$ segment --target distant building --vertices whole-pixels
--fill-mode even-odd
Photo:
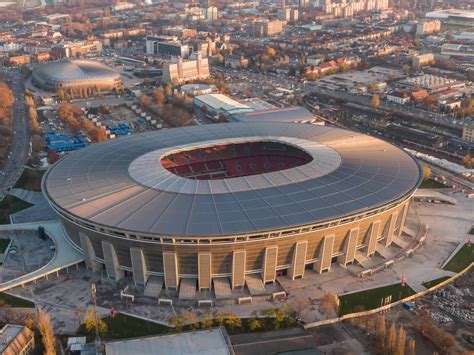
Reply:
[[[278,19],[284,21],[289,21],[291,17],[291,9],[289,8],[284,8],[282,9],[278,9],[277,14]]]
[[[462,139],[463,140],[464,140],[471,143],[474,143],[474,125],[463,126]]]
[[[90,40],[88,41],[82,41],[76,42],[64,43],[54,46],[51,50],[51,56],[56,59],[71,58],[89,56],[95,56],[99,55],[102,51],[102,43],[98,40]]]
[[[419,35],[424,35],[433,33],[438,32],[441,30],[441,21],[437,19],[425,19],[420,21],[417,25],[416,30],[416,34]]]
[[[199,54],[193,54],[190,60],[185,60],[179,57],[172,57],[171,62],[165,63],[163,66],[163,70],[162,83],[169,83],[173,82],[178,84],[185,83],[190,81],[210,78],[208,58],[204,58]]]
[[[229,67],[234,69],[238,69],[247,68],[249,60],[243,57],[244,56],[233,55],[224,58],[224,65],[225,67]]]
[[[218,19],[218,11],[217,7],[213,6],[209,6],[211,7],[202,8],[201,11],[203,18],[207,21],[214,21]]]
[[[282,33],[286,22],[278,20],[266,20],[264,21],[257,21],[253,23],[253,27],[254,35],[260,37],[265,37],[274,36]]]
[[[23,355],[30,354],[33,350],[35,346],[34,335],[33,331],[26,327],[21,325],[16,325],[8,324],[0,329],[0,353],[3,355],[17,355],[19,354]]]
[[[199,108],[206,107],[207,111],[213,116],[217,118],[221,112],[227,116],[248,112],[253,112],[254,109],[227,96],[220,94],[205,94],[205,95],[194,96],[194,104]]]
[[[148,36],[146,39],[146,55],[158,55],[164,57],[168,57],[173,56],[180,57],[185,59],[188,58],[190,52],[190,48],[188,44],[183,44],[178,41],[166,41],[166,38],[160,37]]]
[[[395,93],[391,93],[387,94],[387,100],[395,103],[403,105],[409,102],[410,100],[410,96],[408,93],[404,92],[393,92]]]
[[[8,57],[8,62],[10,66],[17,66],[29,64],[31,61],[31,56],[27,54],[24,54],[20,55],[12,56]]]
[[[197,84],[186,84],[181,86],[179,90],[183,94],[190,96],[196,96],[201,95],[210,94],[214,92],[217,92],[217,88],[215,85]]]
[[[429,53],[427,54],[417,55],[413,57],[412,64],[413,68],[418,69],[419,69],[430,64],[434,63],[435,60],[434,55],[435,54]]]

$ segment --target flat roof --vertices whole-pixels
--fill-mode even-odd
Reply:
[[[231,353],[229,349],[230,345],[226,342],[225,335],[221,329],[214,329],[210,330],[205,330],[181,333],[177,334],[148,337],[118,341],[109,342],[105,343],[107,355],[125,355],[138,354],[142,355],[155,354],[192,355],[205,355],[209,354],[218,355],[230,355]]]
[[[189,236],[198,237],[262,232],[312,224],[361,213],[406,197],[416,189],[421,179],[420,169],[412,157],[396,147],[371,136],[325,126],[276,122],[252,122],[203,125],[137,134],[84,148],[60,160],[48,170],[43,179],[43,190],[54,208],[86,222],[127,232],[152,235]],[[163,168],[160,162],[161,156],[182,149],[199,146],[220,145],[231,142],[240,142],[270,139],[294,145],[306,151],[313,159],[310,163],[293,168],[255,175],[216,180],[195,180],[175,175]]]

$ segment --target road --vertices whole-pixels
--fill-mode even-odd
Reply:
[[[12,124],[13,134],[12,144],[10,150],[11,154],[10,158],[5,161],[5,165],[3,169],[3,174],[0,175],[0,201],[4,198],[10,188],[14,185],[28,158],[30,147],[30,135],[28,127],[28,112],[27,107],[23,100],[24,86],[24,78],[18,71],[10,71],[6,73],[15,98],[15,102],[13,106],[13,120]]]

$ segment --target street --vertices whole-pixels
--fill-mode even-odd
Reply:
[[[24,86],[23,81],[23,77],[18,71],[10,71],[6,73],[9,80],[8,84],[12,87],[14,97],[16,101],[13,106],[13,114],[12,125],[13,135],[12,144],[10,150],[11,154],[10,158],[6,159],[3,174],[0,175],[0,201],[4,198],[8,191],[15,183],[22,171],[23,167],[27,160],[30,147],[30,135],[28,125],[28,114],[27,107],[23,100]]]

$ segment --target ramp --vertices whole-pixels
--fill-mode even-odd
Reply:
[[[196,296],[196,289],[197,279],[187,279],[183,278],[180,283],[179,294],[179,299],[184,300],[195,300]]]
[[[370,268],[372,264],[372,263],[369,257],[368,257],[363,253],[361,251],[357,250],[355,255],[355,259],[358,264],[365,269]]]
[[[408,236],[412,237],[413,239],[416,235],[416,233],[410,228],[406,226],[404,226],[402,232]]]
[[[245,278],[246,284],[248,288],[250,293],[252,296],[265,294],[265,288],[260,275],[259,274],[255,274],[253,275],[247,275]]]
[[[376,247],[376,251],[382,258],[386,259],[390,259],[390,255],[388,253],[386,249],[383,245],[379,244],[378,243]]]
[[[409,245],[409,243],[398,237],[394,236],[392,242],[393,244],[402,249],[404,249],[408,247]]]
[[[223,299],[232,298],[232,291],[230,285],[229,279],[226,277],[215,277],[217,278],[213,278],[214,292],[217,299]]]
[[[144,292],[144,296],[155,298],[159,298],[163,285],[164,280],[163,277],[154,276],[150,276],[146,284]]]

